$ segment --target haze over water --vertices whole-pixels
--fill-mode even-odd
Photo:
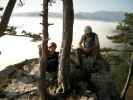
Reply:
[[[40,44],[40,42],[33,42],[29,41],[32,39],[23,37],[7,36],[3,36],[5,37],[0,38],[0,50],[2,53],[0,56],[0,70],[4,69],[6,66],[10,65],[23,61],[23,60],[33,58],[38,57],[38,44]],[[79,45],[77,45],[81,36],[84,32],[84,27],[87,25],[91,25],[93,29],[93,31],[97,33],[99,38],[101,48],[102,47],[113,47],[114,44],[109,40],[105,37],[108,35],[115,34],[114,31],[118,23],[116,22],[109,22],[86,20],[75,19],[74,23],[73,40],[73,47],[75,48]],[[17,26],[17,32],[21,32],[22,30],[26,30],[27,32],[40,33],[41,33],[42,29],[42,27],[40,24],[41,22],[41,18],[39,17],[13,17],[10,22],[10,25]],[[57,43],[58,45],[57,51],[58,49],[59,51],[62,39],[62,19],[56,18],[49,18],[49,23],[54,23],[54,25],[50,26],[49,27],[49,35],[50,41],[53,41]]]

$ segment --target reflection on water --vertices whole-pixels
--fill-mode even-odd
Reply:
[[[25,59],[33,58],[34,57],[38,57],[38,46],[36,46],[40,43],[33,43],[32,41],[31,43],[29,38],[20,37],[10,36],[5,36],[1,38],[0,39],[0,50],[2,53],[0,56],[0,70],[4,68],[4,66],[10,65],[21,61]],[[79,20],[75,19],[73,33],[74,31],[73,38],[73,46],[76,48],[80,38],[84,31],[83,31],[85,26],[87,25],[91,25],[94,31],[98,34],[101,47],[112,47],[113,45],[106,37],[106,36],[112,34],[116,34],[111,32],[116,29],[115,28],[117,24],[118,23],[110,22],[95,21],[85,20]],[[11,25],[17,26],[17,31],[20,32],[23,30],[26,30],[27,32],[40,33],[42,29],[41,24],[40,26],[41,20],[41,18],[37,17],[16,17],[11,19],[10,24]],[[61,44],[62,36],[62,20],[57,18],[50,18],[49,21],[49,23],[54,23],[54,25],[50,26],[49,27],[49,35],[50,41],[54,41],[58,44],[58,48],[57,49],[59,50]]]
[[[0,41],[0,48],[1,52],[0,59],[0,69],[3,69],[3,67],[9,65],[17,63],[17,62],[21,62],[21,61],[29,58],[29,59],[34,57],[38,57],[38,51],[37,44],[39,43],[34,43],[30,42],[29,38],[20,38],[13,36],[5,36],[1,38]]]

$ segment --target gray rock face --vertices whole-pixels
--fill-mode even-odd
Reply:
[[[116,89],[116,86],[114,81],[112,80],[110,68],[109,64],[103,59],[101,55],[100,55],[96,57],[91,56],[79,55],[78,54],[77,50],[73,50],[71,54],[70,67],[70,84],[71,88],[73,88],[79,93],[84,94],[84,91],[89,90],[91,90],[97,96],[98,100],[119,100],[119,95]]]
[[[8,67],[0,72],[0,100],[30,100],[30,98],[35,97],[33,96],[38,95],[37,90],[37,86],[38,74],[36,73],[39,73],[38,66],[38,64],[34,63],[34,61],[25,65],[19,66],[17,65],[21,65],[20,64],[13,66]],[[30,70],[27,69],[31,68],[30,69]]]
[[[103,59],[101,55],[97,57],[88,57],[90,56],[79,55],[77,50],[73,50],[70,55],[69,71],[67,72],[67,76],[64,77],[69,77],[69,90],[70,88],[69,94],[72,95],[79,95],[77,96],[81,99],[66,99],[69,100],[119,100],[119,95],[116,89],[116,86],[114,81],[112,80],[110,68],[109,64]],[[39,64],[33,61],[21,67],[9,67],[4,70],[0,72],[0,100],[4,100],[11,98],[13,98],[13,100],[39,100],[39,95],[37,91],[37,82],[39,78]],[[56,85],[55,88],[54,86],[50,86],[50,88],[54,88],[53,90],[54,92],[51,92],[54,94],[56,90],[57,89],[57,81],[55,81],[54,85]],[[53,76],[49,75],[48,75],[47,74],[47,79],[51,81]],[[56,77],[56,73],[52,75],[55,75]],[[59,100],[63,100],[65,99],[61,99]]]

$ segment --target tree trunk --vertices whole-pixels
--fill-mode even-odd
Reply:
[[[73,0],[63,0],[63,33],[62,44],[60,54],[59,64],[58,77],[58,85],[64,84],[63,85],[65,90],[68,89],[69,85],[68,82],[69,84],[69,80],[67,76],[68,75],[69,67],[69,57],[71,46],[73,34],[73,29],[74,15],[73,4]]]
[[[16,1],[17,0],[9,0],[8,4],[7,5],[3,15],[1,19],[0,26],[0,37],[4,35],[5,35],[4,32],[6,29],[8,25],[12,12],[14,7],[15,7]]]
[[[49,100],[47,99],[48,97],[46,88],[47,86],[46,87],[45,75],[47,64],[48,49],[47,45],[48,41],[48,0],[43,0],[43,16],[42,14],[43,20],[42,18],[43,27],[42,34],[43,32],[42,46],[41,45],[42,49],[41,47],[42,51],[41,49],[42,54],[41,52],[40,65],[40,76],[39,89],[41,100]]]

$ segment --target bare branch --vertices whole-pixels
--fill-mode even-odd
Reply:
[[[126,95],[129,85],[131,81],[131,77],[133,73],[133,57],[131,57],[131,62],[129,62],[129,70],[127,78],[127,80],[121,93],[121,100],[125,100]]]
[[[20,0],[20,6],[23,6],[25,4],[21,1],[23,0]]]

